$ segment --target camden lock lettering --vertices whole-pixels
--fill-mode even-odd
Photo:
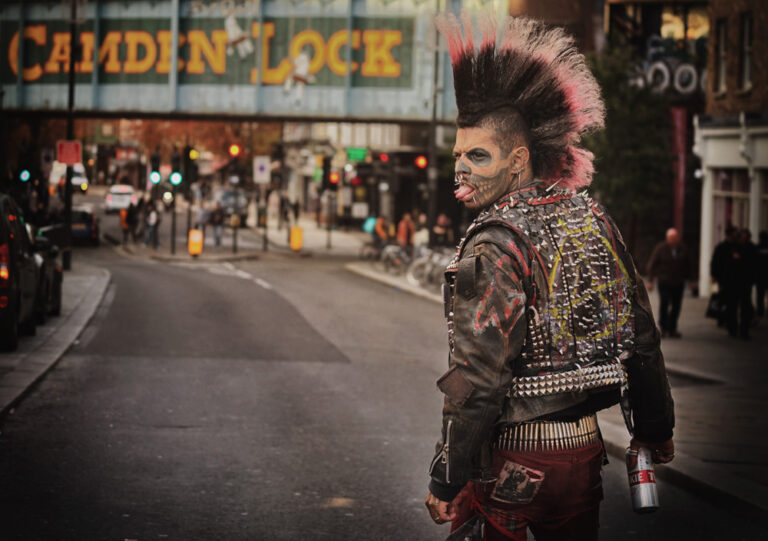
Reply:
[[[295,71],[298,57],[308,58],[308,74],[317,85],[343,86],[349,70],[353,86],[410,86],[412,48],[414,23],[412,18],[357,19],[356,28],[349,31],[344,18],[315,18],[303,24],[297,21],[292,24],[294,32],[290,35],[288,18],[265,20],[263,25],[243,19],[198,19],[182,19],[179,35],[178,71],[180,84],[283,84]],[[171,65],[172,36],[167,19],[101,19],[97,54],[100,83],[167,83]],[[2,30],[5,66],[0,74],[4,83],[16,82],[20,68],[24,83],[60,83],[66,80],[70,51],[70,38],[67,26],[59,21],[30,22],[23,28],[23,39],[16,24],[4,23]],[[76,60],[77,81],[90,82],[95,66],[96,41],[91,21],[87,21],[78,34],[80,48]],[[23,65],[19,66],[19,47],[23,47]]]

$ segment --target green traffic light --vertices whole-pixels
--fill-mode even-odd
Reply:
[[[31,174],[29,170],[23,169],[20,173],[19,177],[22,182],[26,182],[31,178]]]
[[[150,179],[153,184],[159,184],[161,177],[160,173],[157,171],[152,171],[150,174]]]
[[[182,174],[176,171],[170,175],[170,181],[172,185],[177,186],[182,182]]]

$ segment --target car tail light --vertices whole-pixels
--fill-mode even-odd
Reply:
[[[10,268],[9,245],[6,243],[0,245],[0,287],[8,287],[10,278]]]

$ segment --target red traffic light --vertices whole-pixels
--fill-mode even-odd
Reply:
[[[380,153],[379,156],[379,160],[384,163],[388,162],[389,161],[389,157],[388,154],[384,153]]]
[[[333,184],[337,184],[339,181],[339,174],[336,172],[331,172],[329,177],[329,181]]]
[[[426,157],[422,155],[421,155],[417,157],[416,157],[414,161],[415,165],[419,168],[421,169],[425,169],[428,165],[428,161]]]
[[[241,153],[241,149],[239,145],[235,144],[231,144],[228,149],[229,155],[232,157],[236,157]]]

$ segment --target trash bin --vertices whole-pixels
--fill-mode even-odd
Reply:
[[[303,229],[298,226],[293,226],[290,230],[290,246],[293,251],[300,251],[302,247],[303,243]]]
[[[204,234],[202,229],[190,229],[188,239],[188,249],[189,253],[192,257],[196,257],[202,253],[203,249],[204,239]]]

